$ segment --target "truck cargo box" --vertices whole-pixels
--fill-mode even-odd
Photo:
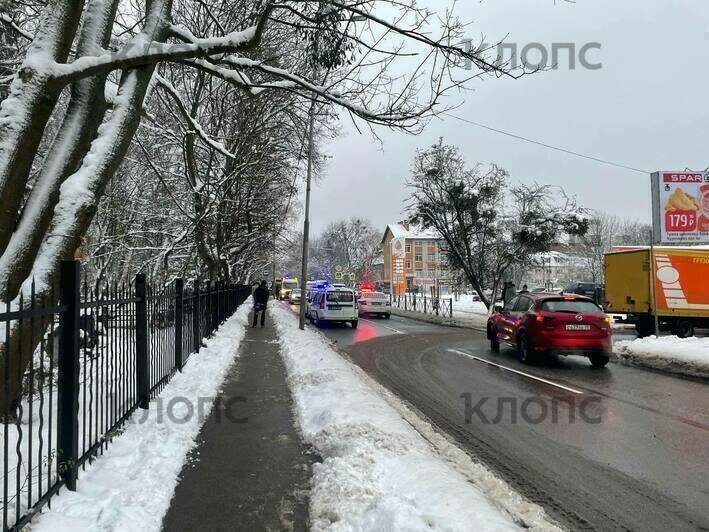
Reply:
[[[705,320],[709,319],[709,250],[705,247],[654,247],[657,307],[657,313],[672,329],[683,317],[698,326],[704,326]],[[631,316],[651,316],[654,308],[653,295],[651,288],[650,249],[646,247],[616,249],[605,255],[605,308],[607,312],[627,314]]]
[[[657,310],[659,315],[678,315],[709,317],[709,250],[704,248],[682,247],[654,247],[656,270],[656,293],[658,300]],[[637,248],[607,253],[605,259],[605,297],[607,310],[612,312],[633,313],[650,313],[654,307],[652,300],[650,262],[650,250],[646,248]]]

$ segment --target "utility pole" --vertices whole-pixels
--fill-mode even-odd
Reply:
[[[308,159],[306,183],[306,195],[303,230],[303,242],[301,276],[301,303],[299,311],[299,328],[304,331],[305,325],[305,303],[304,299],[308,276],[309,225],[311,180],[313,161],[314,137],[314,129],[316,106],[318,99],[316,95],[311,103],[309,112],[308,139]],[[365,17],[354,15],[349,18],[348,23],[359,20],[364,20]],[[312,79],[317,81],[317,68],[313,62],[313,74]],[[324,83],[329,72],[329,68],[324,75],[322,81]],[[342,43],[342,40],[337,46],[337,51]]]
[[[311,102],[309,113],[308,137],[308,155],[306,185],[306,191],[303,234],[302,260],[300,286],[301,292],[301,303],[299,309],[299,328],[304,331],[305,325],[305,312],[306,308],[305,295],[305,287],[307,283],[308,267],[309,233],[310,199],[312,170],[313,162],[314,134],[315,110],[316,99]]]

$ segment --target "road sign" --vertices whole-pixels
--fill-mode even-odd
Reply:
[[[355,274],[354,273],[350,273],[349,275],[349,279],[350,281],[354,281],[356,278]]]
[[[338,272],[342,272],[343,269],[341,265],[335,265],[335,271]]]
[[[341,271],[340,273],[339,271],[335,273],[335,279],[339,279],[338,280],[342,279],[343,275]]]
[[[265,270],[263,273],[264,278],[265,277],[268,277],[269,275],[269,271]]]
[[[660,171],[652,174],[652,190],[653,224],[654,238],[656,243],[678,243],[709,244],[709,173],[705,172],[673,171]]]

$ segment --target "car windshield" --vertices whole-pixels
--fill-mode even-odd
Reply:
[[[352,302],[354,298],[352,292],[327,292],[327,301],[332,302]]]
[[[557,299],[559,300],[544,300],[541,305],[541,310],[556,312],[577,313],[575,314],[586,313],[602,313],[601,309],[591,301],[580,300]]]
[[[296,280],[284,280],[283,283],[284,288],[297,288],[298,286],[298,281]]]

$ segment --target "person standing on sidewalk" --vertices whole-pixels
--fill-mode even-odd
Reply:
[[[261,314],[261,327],[264,327],[265,321],[266,308],[269,297],[269,292],[266,281],[264,279],[254,292],[253,297],[254,297],[254,301],[253,322],[252,327],[256,327],[259,311]]]

